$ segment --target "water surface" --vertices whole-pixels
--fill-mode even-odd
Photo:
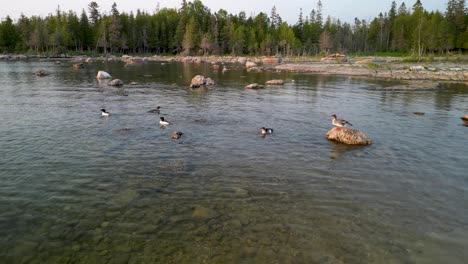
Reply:
[[[384,89],[390,84],[374,80],[289,73],[248,73],[238,65],[228,65],[232,69],[226,73],[214,72],[209,64],[150,63],[128,67],[120,63],[95,63],[75,72],[70,63],[55,64],[51,61],[34,62],[0,62],[0,114],[0,261],[6,263],[465,263],[468,258],[468,208],[467,143],[468,127],[464,126],[459,117],[468,113],[468,89],[464,85],[444,84],[440,90],[391,91]],[[327,141],[324,135],[331,127],[331,113],[348,120],[375,142],[367,147],[350,147]],[[218,84],[213,87],[192,90],[186,87],[196,73],[212,77]],[[121,88],[112,88],[94,79],[98,70],[104,70],[128,84]],[[284,86],[251,91],[243,89],[246,84],[278,78],[287,80]],[[158,123],[161,115],[175,124],[162,130]],[[274,128],[275,134],[261,137],[259,129],[263,126]],[[42,79],[31,74],[38,69],[46,69],[51,75]],[[174,130],[185,132],[179,141],[170,140]],[[100,118],[101,107],[111,112],[110,118]],[[146,112],[158,105],[162,107],[160,115]],[[413,115],[415,111],[426,112],[423,116]]]

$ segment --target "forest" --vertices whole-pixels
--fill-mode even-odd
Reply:
[[[463,52],[468,50],[468,14],[464,0],[448,0],[446,10],[438,11],[427,11],[420,0],[409,6],[403,2],[399,5],[393,0],[387,11],[379,13],[372,21],[355,18],[353,23],[343,22],[336,18],[330,17],[324,18],[322,12],[323,6],[320,0],[313,9],[306,13],[301,9],[296,23],[291,25],[283,21],[278,10],[273,6],[269,15],[262,12],[249,17],[243,12],[233,15],[222,9],[213,13],[199,0],[188,2],[184,0],[179,8],[159,8],[159,4],[152,13],[141,11],[127,13],[119,11],[116,2],[106,11],[95,2],[90,2],[79,15],[73,11],[64,12],[59,8],[45,17],[36,16],[28,17],[22,15],[14,21],[8,16],[0,22],[0,53],[53,54],[130,54],[134,55],[149,54],[174,55],[265,55],[306,56],[331,53],[350,53],[354,54],[389,53],[415,54],[422,56],[429,54],[442,54],[450,52]]]

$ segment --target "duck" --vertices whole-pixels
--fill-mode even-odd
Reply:
[[[101,109],[101,116],[106,117],[110,115],[111,114],[104,109]]]
[[[273,133],[273,129],[264,127],[261,128],[261,132],[263,135],[267,134],[271,134]]]
[[[160,123],[159,121],[160,125],[162,125],[163,126],[172,124],[172,123],[164,119],[164,117],[160,117]]]
[[[157,108],[147,111],[150,113],[159,113],[160,111],[160,106],[155,107]]]
[[[172,138],[173,139],[179,139],[183,134],[183,133],[179,131],[175,131],[174,133],[173,131]]]
[[[336,118],[338,117],[334,114],[331,116],[333,120],[332,119],[332,124],[335,126],[339,127],[343,127],[348,126],[346,125],[352,126],[352,124],[345,120],[341,120]]]

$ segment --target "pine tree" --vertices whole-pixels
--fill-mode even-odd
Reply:
[[[120,19],[120,14],[117,8],[117,6],[115,2],[114,2],[111,8],[111,16],[109,25],[108,30],[109,38],[109,42],[112,54],[115,50],[115,48],[120,48],[121,44],[121,29],[122,27]]]
[[[316,18],[316,22],[317,22],[319,26],[322,26],[323,25],[323,21],[322,12],[323,6],[321,0],[319,0],[317,4]]]
[[[17,42],[19,38],[12,20],[8,15],[5,20],[0,24],[0,50],[2,49],[7,52],[14,52]]]
[[[88,10],[90,15],[90,17],[89,17],[92,24],[95,25],[97,24],[100,18],[99,6],[96,2],[92,1],[88,6]]]

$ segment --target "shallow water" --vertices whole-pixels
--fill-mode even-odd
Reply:
[[[465,263],[468,258],[468,210],[467,141],[468,129],[460,119],[468,110],[468,87],[445,83],[442,90],[390,91],[384,89],[389,83],[373,80],[288,73],[247,73],[237,65],[229,65],[231,71],[215,73],[207,64],[151,63],[127,67],[120,63],[95,63],[75,72],[69,63],[44,62],[0,62],[0,119],[0,262],[5,263]],[[327,141],[324,135],[331,127],[329,116],[334,113],[347,120],[370,137],[375,144],[367,147],[349,147]],[[97,70],[105,70],[127,83],[123,88],[111,88],[95,80]],[[195,74],[210,76],[219,84],[214,87],[191,90],[186,87]],[[287,85],[251,91],[243,89],[244,84],[284,78]],[[158,127],[159,115],[175,123],[165,129]],[[274,128],[274,134],[261,138],[259,129],[263,126]],[[49,71],[51,76],[39,78],[31,74],[40,68]],[[185,132],[179,141],[170,140],[174,130]],[[100,118],[101,107],[111,112],[110,118]],[[161,114],[146,113],[157,105],[161,105]],[[413,115],[415,111],[426,112],[423,116]]]

